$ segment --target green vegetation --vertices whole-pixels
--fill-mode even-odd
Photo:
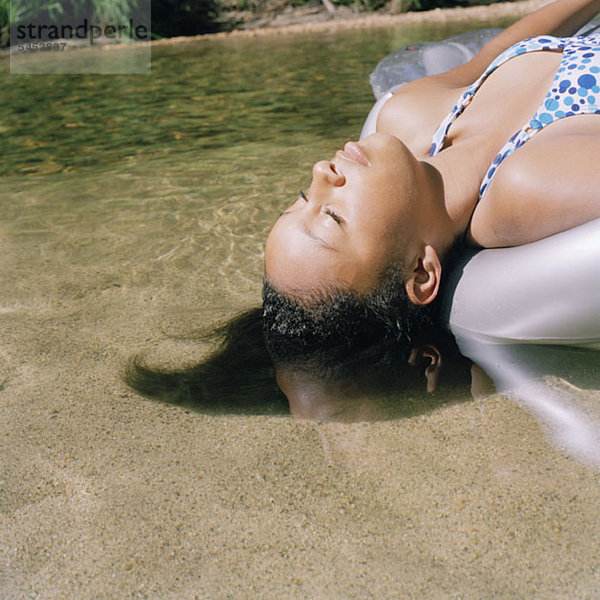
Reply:
[[[124,25],[128,23],[130,18],[135,16],[139,6],[139,0],[0,0],[0,45],[5,46],[9,44],[9,23],[15,28],[19,25],[29,23],[60,26],[66,23],[77,24],[84,18],[100,25]]]
[[[287,7],[298,7],[311,4],[318,5],[318,0],[151,0],[153,37],[167,37],[181,35],[191,35],[233,28],[238,20],[239,13],[255,15],[278,13]],[[20,24],[33,22],[60,25],[69,15],[71,22],[85,18],[101,25],[128,23],[129,19],[140,7],[141,0],[0,0],[0,46],[7,46],[9,42],[9,22],[14,28]],[[348,6],[360,11],[371,11],[378,10],[391,3],[395,12],[492,3],[494,0],[332,0],[333,4]]]

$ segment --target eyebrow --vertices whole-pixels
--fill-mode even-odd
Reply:
[[[335,252],[339,252],[339,250],[333,246],[329,244],[322,238],[313,233],[305,224],[302,229],[307,236],[311,239],[317,242],[324,248],[331,251]],[[288,210],[281,212],[278,219],[290,213],[289,208]]]
[[[306,201],[308,201],[308,200],[305,194],[301,189],[299,192],[299,197]],[[282,212],[278,215],[278,219],[284,215],[289,214],[290,210],[288,209]]]
[[[303,231],[307,234],[309,238],[317,242],[324,248],[331,251],[335,252],[339,252],[339,250],[333,246],[329,245],[324,239],[314,234],[307,226],[303,226]]]

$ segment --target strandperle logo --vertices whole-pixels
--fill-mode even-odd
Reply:
[[[49,3],[38,0],[10,0],[10,74],[149,74],[151,70],[151,0],[100,0],[92,2],[85,0],[53,0]]]
[[[110,39],[119,39],[123,37],[139,40],[148,40],[150,35],[147,27],[141,24],[135,25],[131,18],[128,24],[110,25],[101,26],[89,23],[88,19],[84,18],[81,24],[74,26],[69,24],[57,25],[33,24],[35,23],[21,24],[16,27],[16,39],[20,41],[24,40],[31,41],[38,40],[42,41],[55,40],[89,39],[91,45],[94,45],[94,41],[102,37]]]

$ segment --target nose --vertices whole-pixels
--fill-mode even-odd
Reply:
[[[313,168],[313,179],[317,181],[324,181],[329,184],[335,186],[343,186],[346,180],[343,174],[338,171],[334,163],[330,161],[323,160],[316,163]]]

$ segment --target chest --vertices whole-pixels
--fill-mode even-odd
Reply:
[[[491,73],[478,88],[461,114],[452,121],[446,137],[442,152],[454,146],[477,140],[479,154],[483,162],[493,159],[500,147],[532,117],[550,88],[561,59],[561,52],[546,51],[526,54],[512,58]],[[439,125],[452,110],[457,101],[469,87],[450,87],[446,84],[438,82],[434,79],[416,81],[400,89],[386,104],[379,115],[377,129],[400,137],[418,157],[427,157],[435,133]]]

